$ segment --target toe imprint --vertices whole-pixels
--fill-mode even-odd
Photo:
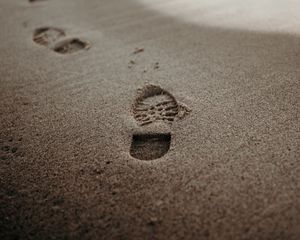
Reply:
[[[144,88],[138,91],[138,95],[133,106],[133,114],[138,124],[142,126],[152,123],[156,121],[161,121],[165,122],[169,124],[173,122],[176,117],[180,117],[184,115],[188,112],[188,109],[177,103],[176,99],[170,93],[158,86],[152,85],[146,85]]]
[[[46,46],[50,45],[54,43],[59,39],[65,36],[65,32],[62,30],[58,28],[47,27],[44,27],[36,29],[33,35],[33,39],[37,44]]]

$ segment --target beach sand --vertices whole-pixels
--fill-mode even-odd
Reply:
[[[300,80],[300,38],[297,32],[286,32],[210,26],[167,15],[134,0],[88,0],[8,1],[0,0],[0,43],[0,239],[237,239],[300,240]]]

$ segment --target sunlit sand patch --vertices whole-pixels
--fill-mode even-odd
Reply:
[[[172,1],[160,0],[154,0],[150,1],[146,0],[134,0],[143,4],[149,8],[153,9],[167,15],[182,19],[195,24],[238,29],[254,30],[259,31],[277,32],[300,33],[299,23],[300,19],[299,8],[300,10],[300,1],[292,0],[246,0],[242,1],[238,0],[176,0]]]

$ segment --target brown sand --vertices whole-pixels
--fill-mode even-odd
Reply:
[[[300,39],[298,35],[237,30],[201,26],[165,15],[130,0],[95,0],[37,1],[1,0],[0,5],[1,32],[0,37],[0,115],[0,239],[250,239],[300,239],[300,80]],[[136,100],[137,88],[143,88],[147,83],[159,86],[191,110],[183,119],[176,119],[170,124],[149,124],[142,126],[134,119],[132,106]],[[150,135],[152,133],[171,134],[170,149],[162,158],[151,161],[137,160],[130,155],[132,137],[142,133]],[[35,30],[44,27],[63,29],[64,35],[51,35],[55,41],[38,44],[33,39]]]

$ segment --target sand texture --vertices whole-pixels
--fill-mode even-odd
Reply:
[[[231,12],[232,18],[219,25],[212,21],[216,13],[213,9],[222,10],[225,4],[196,9],[189,5],[185,8],[165,0],[148,1],[134,0],[5,0],[0,1],[0,239],[131,239],[270,240],[300,240],[300,36],[293,17],[289,23],[289,11],[277,5],[275,13],[286,19],[277,24],[274,14],[269,18],[266,4],[260,28],[256,15],[251,17],[256,21],[246,22],[246,14]],[[293,1],[291,16],[300,9],[300,5]],[[225,19],[229,11],[220,11],[219,19]]]

